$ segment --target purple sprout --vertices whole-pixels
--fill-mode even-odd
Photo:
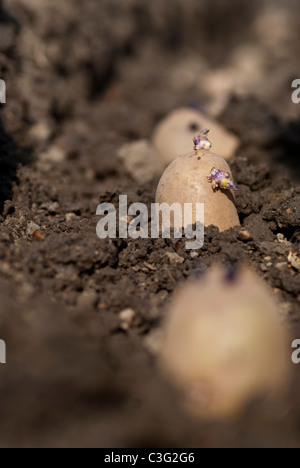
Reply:
[[[201,142],[201,137],[202,136],[198,135],[196,136],[195,136],[193,141],[194,141],[195,146],[199,146]]]
[[[208,136],[209,130],[205,129],[200,132],[196,134],[193,140],[194,142],[194,147],[195,151],[199,151],[197,150],[202,149],[208,150],[211,149],[212,145],[208,138]]]
[[[213,189],[215,190],[219,189],[230,190],[236,191],[237,190],[231,178],[229,173],[225,173],[218,169],[214,168],[213,168],[210,173],[208,177],[209,182],[212,183]]]
[[[206,139],[207,141],[208,137],[208,133],[211,131],[207,129],[205,129],[201,131],[200,134],[203,135],[204,139]]]

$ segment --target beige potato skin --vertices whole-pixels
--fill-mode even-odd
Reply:
[[[272,293],[255,273],[245,270],[240,273],[236,282],[232,284],[225,281],[225,272],[221,269],[213,269],[204,280],[187,284],[175,294],[166,319],[160,360],[162,368],[182,393],[183,402],[192,414],[198,416],[234,418],[251,399],[266,393],[272,392],[280,394],[289,381],[289,347],[287,334],[280,322],[277,304],[273,299]]]
[[[229,173],[232,177],[229,166],[223,158],[216,154],[206,150],[199,150],[179,157],[171,163],[165,171],[158,185],[156,196],[156,203],[167,203],[171,205],[179,202],[182,206],[186,203],[193,203],[193,223],[197,222],[196,215],[196,203],[204,203],[205,207],[205,227],[213,225],[218,227],[221,232],[240,225],[238,214],[235,205],[235,201],[233,192],[229,190],[213,190],[212,184],[206,179],[213,167]]]
[[[196,125],[200,131],[206,128],[210,130],[210,134],[213,144],[213,151],[222,155],[226,161],[233,157],[239,145],[239,141],[237,137],[225,129],[218,123],[214,120],[195,110],[187,108],[181,108],[172,112],[158,124],[153,133],[152,142],[156,150],[160,155],[166,167],[180,154],[184,154],[189,152],[191,147],[191,143],[193,136],[197,131],[191,127],[192,123]]]

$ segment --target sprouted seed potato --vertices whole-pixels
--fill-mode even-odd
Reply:
[[[205,222],[205,226],[213,225],[218,227],[220,231],[224,231],[236,226],[240,225],[238,214],[235,205],[235,198],[234,193],[236,189],[230,169],[226,161],[220,156],[210,150],[212,145],[208,139],[208,130],[204,130],[194,136],[194,151],[178,157],[166,169],[158,185],[156,196],[156,202],[161,204],[166,203],[170,206],[175,203],[179,203],[184,209],[184,204],[189,203],[193,205],[193,223],[197,222],[196,211],[196,204],[203,203],[205,211],[204,216]],[[176,221],[174,218],[172,227],[180,227],[175,225]]]

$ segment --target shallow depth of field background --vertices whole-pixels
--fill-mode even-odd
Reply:
[[[1,105],[0,138],[0,338],[7,342],[7,366],[0,366],[0,446],[201,447],[299,446],[300,409],[299,392],[300,381],[297,366],[293,366],[293,376],[288,395],[275,405],[268,401],[252,401],[237,421],[207,422],[192,419],[182,408],[179,396],[159,371],[153,351],[166,308],[178,285],[218,263],[229,266],[248,261],[279,298],[281,319],[293,338],[300,338],[299,316],[300,284],[299,270],[287,267],[288,252],[300,253],[300,188],[299,183],[300,107],[291,102],[291,82],[299,77],[300,30],[299,1],[238,0],[70,0],[63,2],[56,0],[0,0],[0,77],[7,83],[7,105]],[[240,147],[232,164],[233,173],[238,184],[237,205],[243,226],[251,231],[253,239],[249,244],[241,241],[236,230],[220,234],[214,227],[207,230],[205,248],[194,259],[183,247],[166,240],[108,241],[96,238],[96,208],[100,200],[117,204],[119,194],[128,194],[130,204],[137,201],[148,204],[154,201],[158,177],[139,183],[118,158],[119,149],[126,143],[150,138],[155,125],[172,110],[184,105],[201,109],[239,137]],[[120,330],[119,313],[128,307],[136,312],[130,331]],[[183,260],[175,264],[167,253],[176,253]]]

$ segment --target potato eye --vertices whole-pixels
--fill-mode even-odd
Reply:
[[[189,126],[189,130],[192,132],[196,133],[196,132],[200,131],[200,128],[198,124],[196,123],[191,123]]]

